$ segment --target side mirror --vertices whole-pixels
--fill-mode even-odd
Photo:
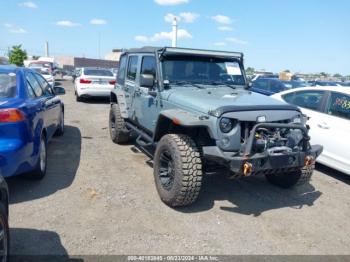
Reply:
[[[53,89],[56,95],[64,95],[66,93],[64,88],[60,86],[55,86]]]
[[[140,79],[140,85],[141,87],[152,88],[154,87],[155,80],[153,75],[149,74],[141,74]]]
[[[253,85],[253,83],[252,82],[248,82],[245,87],[245,89],[249,90]]]

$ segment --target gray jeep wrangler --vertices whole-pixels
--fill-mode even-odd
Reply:
[[[251,92],[246,81],[242,53],[175,48],[167,48],[146,47],[139,49],[131,49],[123,53],[121,57],[116,87],[111,93],[111,105],[109,122],[111,139],[118,144],[127,143],[132,133],[137,135],[136,144],[153,159],[154,177],[158,193],[163,202],[170,206],[183,206],[191,204],[197,199],[201,187],[203,174],[223,169],[229,170],[232,177],[243,177],[257,175],[265,175],[268,181],[280,187],[287,188],[308,182],[313,172],[315,160],[322,151],[322,146],[310,146],[308,132],[305,119],[298,108],[278,101],[266,96]]]

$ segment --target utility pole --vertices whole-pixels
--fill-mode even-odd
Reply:
[[[48,57],[49,57],[49,44],[47,40],[45,43],[45,56]]]
[[[101,34],[99,31],[98,36],[98,58],[101,59]]]
[[[172,47],[177,47],[178,28],[178,24],[177,19],[178,18],[174,17],[172,25]]]

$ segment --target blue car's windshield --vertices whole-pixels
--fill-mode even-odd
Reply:
[[[180,57],[168,57],[162,62],[163,80],[168,80],[170,84],[177,83],[208,84],[217,84],[238,85],[245,86],[245,81],[240,64],[237,60],[217,58],[217,59],[212,58]]]
[[[1,72],[0,70],[0,99],[3,98],[12,98],[16,96],[16,89],[17,91],[16,84],[16,75],[15,73]]]

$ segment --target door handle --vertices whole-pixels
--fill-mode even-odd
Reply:
[[[326,129],[330,129],[330,127],[325,123],[319,123],[318,126],[319,128]]]

